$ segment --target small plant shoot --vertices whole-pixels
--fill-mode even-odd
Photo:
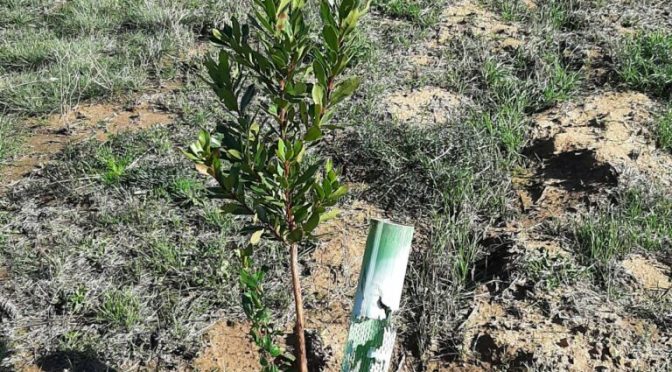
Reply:
[[[235,17],[223,29],[213,30],[212,41],[222,47],[216,60],[208,58],[205,63],[209,76],[208,82],[226,109],[227,115],[213,132],[202,131],[197,141],[185,151],[200,172],[213,177],[219,185],[210,194],[224,201],[223,210],[228,213],[244,217],[246,222],[245,232],[249,234],[249,244],[239,251],[242,263],[240,276],[244,309],[252,324],[251,337],[261,350],[261,364],[264,371],[276,371],[287,366],[288,360],[274,340],[277,333],[273,328],[270,311],[264,304],[263,279],[265,273],[254,268],[253,255],[262,239],[273,239],[288,248],[296,312],[297,365],[300,371],[307,371],[303,310],[298,263],[298,248],[304,241],[315,238],[314,233],[319,224],[338,215],[334,207],[347,192],[330,160],[324,159],[317,154],[308,160],[307,153],[326,135],[340,127],[331,121],[335,107],[355,92],[359,85],[359,78],[343,76],[355,52],[353,46],[355,30],[360,19],[368,10],[369,2],[365,0],[342,0],[339,4],[326,0],[319,2],[321,29],[314,32],[309,28],[305,19],[306,4],[305,0],[255,0],[249,24],[241,24]]]

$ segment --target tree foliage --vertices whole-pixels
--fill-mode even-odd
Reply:
[[[224,200],[223,211],[246,217],[245,231],[250,234],[250,247],[243,250],[243,262],[252,255],[252,246],[256,246],[262,238],[274,239],[290,247],[305,240],[314,238],[314,232],[320,223],[336,215],[334,207],[347,192],[330,160],[314,156],[308,162],[306,154],[330,132],[340,128],[331,121],[335,107],[355,92],[360,83],[358,77],[343,77],[349,63],[354,56],[353,33],[360,19],[369,8],[369,0],[342,0],[339,5],[330,0],[322,0],[319,4],[321,30],[312,33],[305,19],[306,4],[304,0],[254,0],[254,8],[248,24],[241,24],[235,17],[223,29],[213,30],[211,40],[222,47],[217,59],[207,58],[205,62],[209,77],[208,82],[226,110],[227,118],[218,124],[214,132],[202,131],[197,140],[185,152],[200,172],[213,177],[219,185],[212,190],[212,196]],[[257,283],[262,276],[252,272],[248,265],[244,265],[240,278],[255,278],[254,282],[242,282],[248,293],[260,294]]]

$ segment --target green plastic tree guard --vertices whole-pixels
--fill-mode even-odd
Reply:
[[[344,358],[342,364],[342,372],[386,372],[389,367],[396,336],[396,331],[393,322],[393,313],[399,309],[403,285],[414,231],[413,227],[400,225],[382,220],[373,220],[368,237],[352,314]]]

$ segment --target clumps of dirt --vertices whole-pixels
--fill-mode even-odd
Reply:
[[[586,198],[609,187],[616,186],[622,174],[633,174],[668,185],[672,184],[672,157],[658,150],[647,128],[653,119],[651,114],[654,103],[645,94],[630,92],[608,92],[585,98],[579,102],[568,103],[536,115],[533,119],[535,126],[532,136],[533,144],[525,152],[530,158],[541,160],[536,182],[529,181],[520,199],[527,208],[534,204],[549,215],[557,215],[580,204],[586,204]]]
[[[656,149],[655,143],[646,127],[653,119],[652,114],[654,102],[644,94],[632,92],[609,92],[585,98],[581,103],[570,103],[562,107],[544,112],[535,117],[536,127],[535,140],[550,140],[553,155],[589,151],[594,153],[595,160],[601,164],[608,164],[621,173],[627,169],[639,171],[649,178],[669,182],[672,176],[672,157]]]
[[[476,307],[465,323],[465,338],[462,346],[465,359],[486,367],[499,366],[577,371],[594,370],[664,370],[670,366],[665,356],[672,348],[669,332],[651,319],[633,317],[632,307],[640,307],[647,296],[639,296],[637,291],[621,300],[611,298],[592,287],[589,280],[573,278],[584,274],[557,241],[551,240],[540,231],[539,226],[551,218],[563,218],[590,205],[630,177],[641,178],[666,185],[672,183],[672,157],[658,150],[647,128],[652,123],[655,104],[646,95],[630,92],[606,92],[565,104],[533,116],[532,146],[525,151],[531,161],[538,161],[536,172],[517,174],[513,183],[519,195],[524,216],[517,222],[516,243],[521,253],[515,261],[531,266],[535,262],[545,266],[540,271],[550,273],[541,285],[530,275],[515,275],[501,292],[492,293],[483,288],[476,295]],[[645,294],[670,290],[669,269],[652,260],[634,254],[621,262],[621,273],[627,273],[636,287],[646,290]],[[533,259],[540,252],[545,259],[541,261]],[[527,272],[528,266],[521,266],[516,272]]]
[[[528,286],[522,282],[514,282],[495,298],[487,296],[485,287],[479,288],[475,308],[464,324],[465,336],[462,348],[464,358],[486,368],[503,365],[514,369],[544,367],[554,370],[580,371],[595,370],[655,370],[665,365],[665,335],[660,333],[656,325],[642,320],[622,316],[622,310],[615,304],[604,306],[603,299],[586,291],[577,294],[577,288],[555,290],[532,298],[520,299],[521,287]]]
[[[449,7],[442,13],[438,30],[435,41],[439,45],[445,44],[451,40],[467,35],[480,37],[497,43],[499,47],[506,48],[516,48],[522,45],[521,34],[521,30],[515,24],[502,21],[497,15],[485,9],[476,2],[470,0],[466,0]]]
[[[526,6],[528,10],[536,10],[538,7],[538,5],[536,1],[530,0],[521,0],[521,3]]]
[[[410,91],[395,92],[387,96],[384,100],[387,104],[387,110],[393,118],[404,124],[419,126],[423,126],[444,123],[452,117],[456,115],[464,109],[464,105],[468,103],[468,99],[454,93],[438,87],[427,86]]]
[[[29,124],[28,135],[23,146],[24,150],[22,156],[0,169],[0,191],[29,173],[34,169],[43,165],[64,149],[66,145],[93,137],[101,141],[106,141],[110,135],[122,132],[144,130],[156,125],[167,124],[174,121],[174,115],[160,108],[160,99],[174,88],[169,86],[157,94],[147,94],[140,97],[130,105],[123,105],[111,103],[99,103],[77,106],[64,114],[56,114],[40,120],[32,120]]]
[[[622,266],[629,275],[645,290],[667,290],[672,288],[672,282],[670,278],[669,269],[654,260],[650,260],[638,255],[632,255],[621,262]]]

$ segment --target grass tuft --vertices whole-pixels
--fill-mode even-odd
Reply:
[[[656,194],[635,188],[619,193],[616,205],[607,205],[584,216],[574,223],[573,234],[577,248],[584,258],[583,262],[589,265],[595,264],[604,267],[611,261],[622,258],[626,254],[637,251],[655,252],[671,249],[669,238],[672,234],[672,201],[664,195]]]
[[[373,0],[372,6],[390,17],[407,20],[421,26],[430,26],[437,22],[437,16],[440,9],[441,1],[436,2],[425,0]]]
[[[5,116],[0,114],[0,166],[2,166],[5,160],[15,154],[19,149],[20,131],[17,131],[16,118],[12,116]]]
[[[618,73],[623,82],[630,87],[665,98],[672,98],[672,34],[668,31],[654,31],[640,33],[633,37],[629,38],[622,43],[617,51]]]
[[[548,0],[540,3],[539,8],[536,15],[540,22],[546,24],[555,29],[566,31],[575,30],[579,28],[583,23],[579,13],[583,4],[582,0]]]
[[[544,104],[549,105],[568,100],[576,90],[580,81],[580,74],[570,70],[562,64],[559,58],[556,54],[550,54],[546,56],[547,62],[544,69],[544,73],[547,77],[542,89],[542,93]]]
[[[656,134],[656,138],[658,146],[665,151],[672,152],[672,106],[657,119],[657,125],[655,130]]]
[[[99,318],[113,326],[124,327],[128,329],[132,327],[140,321],[140,302],[136,295],[128,290],[114,290],[105,294],[103,298],[102,303],[98,311]]]

